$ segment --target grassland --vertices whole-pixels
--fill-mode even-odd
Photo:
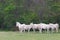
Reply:
[[[60,33],[40,33],[36,32],[36,33],[33,32],[27,33],[28,32],[24,33],[14,32],[6,32],[2,31],[1,33],[0,31],[0,40],[60,40]]]

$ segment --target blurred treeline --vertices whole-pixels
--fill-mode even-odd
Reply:
[[[60,0],[0,0],[0,29],[5,30],[15,30],[16,21],[20,22],[21,23],[30,24],[31,22],[36,23],[42,23],[40,22],[47,23],[59,23],[60,25]]]

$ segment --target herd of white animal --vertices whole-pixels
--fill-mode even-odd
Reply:
[[[54,24],[52,23],[47,24],[43,23],[36,24],[30,23],[29,25],[25,24],[21,24],[20,22],[16,22],[16,27],[18,27],[20,32],[25,32],[25,30],[29,30],[27,31],[30,32],[31,27],[35,33],[35,29],[38,29],[40,33],[42,33],[42,29],[48,30],[46,31],[49,32],[50,30],[48,29],[51,29],[51,33],[52,32],[58,32],[59,28],[59,24],[57,23]]]

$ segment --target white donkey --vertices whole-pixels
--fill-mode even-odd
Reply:
[[[32,28],[35,33],[35,29],[37,29],[37,24],[33,24]]]
[[[55,28],[56,32],[58,32],[59,28],[59,24],[55,23],[57,24],[54,24],[50,23],[49,25],[52,30],[53,33]]]
[[[59,28],[59,24],[55,23],[57,24],[48,23],[50,24],[40,23],[38,27],[39,28],[39,32],[42,32],[42,29],[47,29],[47,32],[49,32],[50,27],[52,30],[53,33],[55,28],[56,32],[58,32]]]
[[[39,25],[39,32],[42,32],[42,29],[44,29],[47,30],[45,29],[49,30],[47,29],[48,25],[49,24],[41,23]]]
[[[18,22],[16,22],[16,27],[18,27],[20,32],[23,32],[24,28],[24,25],[26,24],[21,24]]]
[[[31,22],[30,25],[26,25],[25,23],[24,28],[24,33],[26,29],[27,31],[28,29],[28,33],[32,27],[33,24]]]
[[[43,29],[47,29],[47,27],[48,25],[44,23],[37,24],[33,24],[32,22],[32,28],[35,33],[35,29],[38,29],[41,34],[42,30]]]

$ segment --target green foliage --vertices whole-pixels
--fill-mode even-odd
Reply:
[[[11,4],[9,5],[6,7],[5,7],[4,11],[10,12],[8,11],[15,9],[15,5]]]
[[[25,23],[28,24],[35,21],[36,24],[38,22],[36,21],[40,19],[36,19],[38,18],[38,15],[36,13],[32,12],[27,12],[29,13],[25,13],[18,18],[20,20],[17,20],[21,23]]]
[[[42,4],[40,5],[38,2],[35,3],[35,2],[34,3],[30,3],[28,0],[25,0],[25,1],[24,0],[4,0],[2,1],[2,0],[0,1],[0,28],[2,28],[2,29],[8,29],[8,30],[12,30],[13,29],[14,31],[15,23],[16,23],[16,21],[19,21],[20,23],[30,24],[32,21],[33,23],[40,23],[40,22],[44,22],[44,23],[59,23],[60,24],[60,1],[59,0],[45,0],[46,3],[46,7],[44,7],[44,10],[42,6],[44,6],[44,5],[42,5]],[[42,20],[40,19],[41,15],[38,16],[40,10],[41,11],[42,10],[42,13],[41,14],[43,13],[43,15],[42,15]],[[35,5],[35,4],[37,4]],[[27,3],[27,4],[26,3]],[[42,6],[41,6],[42,5]]]

